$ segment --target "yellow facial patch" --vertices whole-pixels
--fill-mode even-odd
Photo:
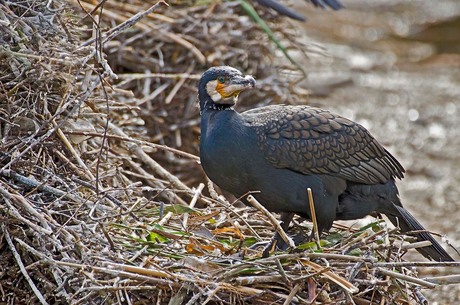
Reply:
[[[226,85],[219,82],[217,82],[216,87],[216,91],[220,94],[223,99],[227,99],[228,98],[237,96],[241,91],[240,86],[236,85]]]

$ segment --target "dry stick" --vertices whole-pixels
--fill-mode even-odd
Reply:
[[[203,305],[207,304],[208,302],[212,300],[212,299],[216,294],[220,288],[220,287],[218,284],[217,287],[213,288],[210,292],[207,293],[208,297],[207,298],[202,304]]]
[[[133,26],[137,23],[144,17],[149,14],[154,10],[161,4],[169,5],[163,1],[159,1],[148,9],[142,12],[140,12],[128,19],[123,21],[122,23],[106,32],[106,35],[103,39],[100,45],[103,45],[114,38],[127,29]],[[111,69],[107,62],[99,52],[98,46],[96,46],[90,56],[92,57],[94,56],[102,66],[109,76],[114,79],[117,79],[118,77]],[[93,35],[93,38],[92,38],[81,45],[81,47],[89,45],[98,40],[99,35]],[[78,3],[84,11],[85,7],[92,6],[93,5],[79,2]],[[106,15],[114,15],[109,10],[105,10],[104,13]],[[93,24],[98,23],[93,18]]]
[[[45,185],[45,184],[30,178],[21,175],[11,170],[0,170],[0,175],[3,176],[12,178],[16,181],[26,185],[30,187],[37,188],[38,190],[52,194],[58,197],[63,197],[71,200],[75,202],[75,203],[79,203],[86,202],[85,200],[77,195],[71,194],[50,186]]]
[[[324,267],[324,268],[320,270],[313,273],[309,273],[308,275],[298,277],[293,280],[293,282],[297,283],[298,282],[305,282],[305,281],[314,277],[317,277],[321,275],[326,272],[331,271],[331,268],[329,267]]]
[[[313,230],[315,238],[315,239],[318,249],[321,249],[319,234],[318,225],[317,221],[316,214],[312,192],[311,188],[307,188],[309,202],[311,217],[313,224]]]
[[[141,18],[148,14],[150,11],[155,9],[157,5],[162,4],[167,4],[162,1],[160,1],[146,11],[138,13],[127,20],[121,17],[117,14],[107,9],[104,10],[104,15],[115,19],[122,22],[120,25],[108,31],[106,38],[104,38],[103,43],[110,39],[113,39],[115,36],[128,27],[136,24],[136,28],[137,27],[145,31],[156,30],[162,35],[170,39],[188,49],[192,52],[200,63],[201,64],[206,64],[206,58],[198,48],[194,46],[194,45],[177,34],[169,32],[160,28],[156,27],[155,24],[148,22],[144,23],[138,22]],[[81,5],[86,8],[92,9],[95,6],[91,4],[82,2]],[[94,42],[94,39],[91,39],[87,41],[81,46],[87,46]]]
[[[62,131],[60,127],[56,131],[56,132],[59,137],[64,143],[64,145],[72,155],[84,171],[87,177],[83,177],[89,179],[92,181],[95,181],[99,183],[98,190],[103,190],[102,186],[99,181],[96,181],[95,177],[90,170],[83,161],[73,147],[65,135]],[[52,122],[55,127],[57,126],[57,122],[53,119],[52,118]]]
[[[349,250],[348,248],[352,247],[352,246],[357,244],[357,243],[362,241],[364,239],[369,236],[369,232],[367,231],[363,231],[362,233],[355,238],[350,241],[346,244],[341,247],[342,252],[344,253],[349,252]]]
[[[431,246],[433,244],[429,241],[419,241],[421,242],[416,242],[408,244],[404,244],[400,246],[400,249],[404,250],[415,249],[423,247]]]
[[[7,214],[16,219],[20,221],[37,232],[41,233],[39,234],[50,235],[54,233],[51,229],[47,229],[40,226],[29,220],[21,215],[11,202],[13,198],[10,193],[9,193],[1,187],[0,188],[0,192],[3,196],[4,201],[6,205],[6,208],[2,205],[0,205],[0,209],[4,209]]]
[[[164,277],[164,273],[160,271],[159,272],[152,270],[149,272],[140,273],[121,270],[108,267],[107,268],[69,262],[59,261],[52,261],[52,263],[57,265],[81,269],[89,269],[94,272],[116,276],[121,278],[125,278],[148,282],[149,282],[166,287],[170,287],[179,288],[182,284]],[[192,282],[192,279],[188,280]],[[118,265],[116,264],[110,264],[113,265]]]
[[[168,222],[173,215],[174,213],[170,211],[171,212],[168,212],[159,222],[158,220],[158,225],[162,226]]]
[[[132,257],[128,259],[128,262],[134,262],[134,260],[135,260],[143,253],[147,250],[149,246],[147,245],[145,246],[135,253]]]
[[[64,165],[70,167],[70,169],[74,171],[77,175],[83,179],[90,180],[90,178],[85,175],[87,174],[83,172],[81,168],[80,168],[69,160],[62,152],[57,149],[53,149],[53,152],[55,156],[57,156]]]
[[[435,277],[423,278],[423,280],[434,284],[441,285],[456,284],[460,283],[460,274],[454,274],[456,275],[451,275]]]
[[[195,161],[199,161],[200,159],[198,156],[176,149],[168,146],[149,142],[137,139],[131,138],[127,136],[126,137],[118,135],[108,134],[104,134],[96,132],[74,131],[67,130],[63,133],[68,134],[82,135],[90,137],[105,137],[109,139],[113,139],[118,140],[125,142],[126,141],[134,143],[140,145],[147,146],[158,149],[171,152],[177,155],[191,159]]]
[[[181,205],[186,206],[187,204],[181,197],[177,196],[177,194],[163,185],[165,184],[158,179],[157,179],[152,175],[150,173],[146,172],[144,168],[140,166],[136,163],[130,160],[128,160],[130,167],[132,168],[140,174],[142,175],[142,178],[146,180],[148,184],[154,188],[158,188],[163,192],[170,192],[174,196],[174,200],[175,200],[181,204]]]
[[[65,281],[61,276],[65,274],[64,273],[53,265],[51,269],[51,272],[58,286],[55,291],[59,291],[58,294],[63,295],[68,300],[70,300],[70,296],[63,286],[63,285]],[[16,237],[13,239],[24,248],[35,255],[36,256],[45,261],[49,262],[50,260],[44,253],[37,250],[26,243],[22,240]],[[65,257],[68,258],[68,256]]]
[[[294,248],[295,244],[293,240],[288,236],[287,235],[282,228],[278,220],[264,207],[251,195],[248,195],[247,200],[248,202],[264,214],[269,220],[275,228],[275,229],[283,240],[291,247]]]
[[[129,73],[125,74],[118,74],[119,79],[126,79],[130,81],[133,80],[138,80],[146,78],[156,78],[173,79],[184,78],[189,79],[198,80],[202,77],[201,76],[200,74],[178,73]]]
[[[281,261],[277,259],[275,261],[278,271],[286,283],[289,284],[291,281],[288,277],[281,263]]]
[[[185,305],[191,305],[198,304],[198,299],[202,297],[205,293],[205,291],[204,290],[200,290],[199,293],[196,294],[191,298],[189,300]]]
[[[30,277],[23,263],[22,262],[21,257],[17,251],[12,241],[8,231],[4,223],[2,223],[1,226],[4,236],[11,251],[21,271],[21,272],[28,283],[32,290],[39,300],[41,304],[46,305],[48,305],[48,302],[47,302]]]
[[[247,227],[256,238],[259,241],[263,239],[258,235],[258,234],[246,220],[246,219],[239,214],[239,213],[235,212],[231,205],[223,196],[219,196],[219,195],[216,191],[213,186],[213,182],[208,178],[207,179],[207,184],[210,195],[216,202],[222,206],[228,211],[231,213],[235,214]],[[209,204],[211,202],[205,202]]]
[[[416,287],[415,291],[414,292],[415,296],[418,301],[418,303],[424,305],[428,305],[429,303],[427,299],[425,297],[420,291],[420,287]]]
[[[166,2],[162,1],[159,1],[148,9],[142,12],[140,12],[136,14],[130,18],[126,20],[117,26],[111,29],[106,33],[108,35],[104,38],[103,43],[105,43],[111,40],[121,33],[125,30],[133,26],[143,18],[152,12],[161,4],[168,6],[169,6]]]
[[[98,77],[92,82],[90,87],[83,94],[79,96],[80,100],[75,103],[75,100],[71,100],[66,103],[56,112],[55,117],[57,117],[62,114],[66,111],[69,105],[74,104],[73,108],[69,111],[67,111],[65,118],[55,127],[47,131],[44,135],[37,139],[31,139],[29,145],[22,151],[18,154],[0,169],[0,171],[10,168],[12,164],[23,157],[27,152],[31,150],[37,145],[44,142],[48,138],[59,128],[61,128],[69,117],[72,117],[77,110],[80,109],[81,104],[89,98],[93,93],[93,92],[100,83],[105,74],[105,72],[99,77]]]
[[[4,48],[1,50],[8,53],[6,54],[10,54],[16,57],[22,57],[35,59],[39,62],[43,62],[46,60],[56,63],[62,63],[67,65],[71,65],[73,66],[78,65],[78,63],[74,61],[66,59],[62,59],[53,57],[38,55],[16,52]]]
[[[19,193],[15,193],[13,194],[2,188],[0,188],[0,192],[3,196],[3,197],[16,202],[20,204],[20,206],[32,216],[39,220],[43,228],[49,232],[53,232],[48,222],[44,217],[42,213],[40,213],[31,205],[27,199],[20,194]]]
[[[145,153],[140,145],[128,142],[124,142],[130,152],[132,152],[146,164],[156,173],[162,178],[170,182],[177,189],[185,191],[185,193],[189,195],[194,194],[194,192],[175,176],[170,173],[165,169],[158,163]],[[112,130],[116,134],[123,137],[128,137],[118,126],[113,123],[108,122],[108,128]],[[173,214],[172,212],[168,212],[168,214],[159,222],[160,226],[167,222]],[[104,125],[107,123],[101,119],[96,119],[100,124]]]
[[[327,271],[323,273],[323,274],[326,278],[342,287],[345,291],[352,294],[356,293],[360,290],[351,283],[342,277],[338,275],[331,271]],[[310,267],[317,272],[321,271],[326,268],[322,266],[315,263],[311,261],[305,260],[301,260],[301,263]]]
[[[169,104],[182,86],[185,82],[186,78],[181,78],[176,84],[173,88],[168,95],[165,100],[165,104]],[[192,63],[189,67],[186,72],[186,74],[190,74],[192,72],[195,65],[193,62]]]
[[[410,276],[395,272],[378,267],[375,269],[382,274],[395,278],[399,279],[416,284],[424,286],[430,288],[435,288],[437,285],[428,281],[420,279]]]
[[[170,173],[154,160],[144,152],[144,150],[139,145],[132,143],[125,143],[128,149],[128,150],[132,152],[146,164],[157,174],[163,179],[170,181],[173,186],[180,190],[184,190],[189,195],[193,198],[194,192],[179,179],[175,176]],[[109,122],[108,127],[112,130],[118,135],[125,137],[128,137],[118,126],[113,123]],[[100,119],[97,119],[98,122],[104,125],[106,122]]]
[[[105,291],[115,291],[124,290],[133,291],[154,290],[158,290],[158,287],[154,285],[136,286],[124,286],[126,285],[120,286],[107,286],[102,286],[84,287],[79,291],[103,291],[105,294]],[[129,303],[127,304],[131,304],[133,303]]]
[[[291,304],[292,301],[294,297],[300,289],[303,286],[301,285],[303,284],[300,283],[296,284],[289,294],[287,298],[283,304],[283,305],[287,305]]]
[[[120,269],[105,268],[64,262],[59,262],[59,264],[78,267],[88,267],[97,272],[101,272],[106,273],[110,271],[119,275],[131,275],[131,277],[135,275],[151,279],[152,276],[174,280],[170,282],[173,283],[177,286],[183,286],[183,282],[197,283],[209,286],[217,284],[209,280],[193,278],[187,275],[182,275],[165,272],[166,271],[155,270],[139,267],[121,264],[112,263],[108,263],[109,267],[116,267]],[[250,287],[240,286],[236,286],[232,283],[220,282],[217,289],[238,292],[253,295],[258,295],[264,293],[264,290]],[[278,297],[285,299],[285,295],[278,293],[273,293]]]
[[[372,264],[373,267],[426,267],[460,267],[460,262],[440,262],[431,261],[427,262],[377,262]]]
[[[283,277],[280,275],[255,275],[253,276],[247,275],[243,276],[237,277],[231,279],[231,282],[237,285],[247,286],[260,284],[273,283],[273,282],[278,283],[282,281]]]
[[[310,258],[323,258],[327,260],[335,259],[336,260],[345,260],[353,262],[377,262],[378,260],[377,258],[373,257],[364,257],[354,256],[342,254],[322,253],[305,253],[305,257],[306,256]]]
[[[198,199],[201,194],[202,190],[203,190],[205,185],[202,183],[200,183],[198,187],[195,191],[195,194],[191,201],[189,205],[189,207],[193,209]],[[189,215],[189,213],[185,213],[184,215],[183,222],[183,227],[186,228],[187,228],[187,224]]]

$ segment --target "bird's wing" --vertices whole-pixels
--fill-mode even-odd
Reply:
[[[241,113],[257,134],[260,147],[268,161],[276,167],[289,169],[306,174],[320,174],[335,175],[354,182],[369,184],[384,183],[393,178],[403,178],[404,169],[398,161],[376,141],[370,133],[362,126],[352,121],[322,109],[306,106],[278,106],[263,107]]]

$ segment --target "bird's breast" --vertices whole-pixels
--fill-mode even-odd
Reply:
[[[201,127],[200,150],[200,157],[203,168],[210,179],[220,187],[236,195],[243,195],[251,184],[253,176],[251,174],[254,161],[264,157],[257,158],[256,155],[260,154],[260,150],[257,145],[257,140],[255,132],[249,128],[237,113],[233,113],[229,111],[222,111],[202,117]]]

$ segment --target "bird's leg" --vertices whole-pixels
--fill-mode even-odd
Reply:
[[[263,258],[268,257],[271,251],[273,251],[274,247],[276,247],[283,250],[287,248],[287,244],[283,240],[278,232],[275,232],[275,234],[268,246],[264,249],[262,256]],[[293,219],[294,213],[283,212],[281,215],[280,220],[281,224],[281,228],[286,232],[292,219]]]

